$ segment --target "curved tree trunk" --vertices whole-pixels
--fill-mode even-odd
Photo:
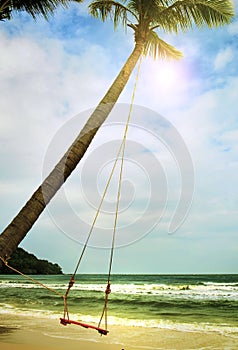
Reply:
[[[137,42],[133,51],[118,75],[104,97],[98,105],[86,123],[78,136],[68,150],[48,176],[13,220],[0,235],[0,258],[8,259],[23,239],[34,224],[49,202],[67,179],[75,168],[85,153],[96,133],[107,117],[117,101],[127,82],[139,58],[143,51],[144,42]],[[1,259],[0,264],[1,267]]]

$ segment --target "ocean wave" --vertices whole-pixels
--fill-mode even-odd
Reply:
[[[220,332],[228,335],[237,336],[237,313],[238,289],[237,280],[238,276],[221,278],[219,277],[213,281],[192,276],[184,278],[172,277],[160,278],[156,276],[118,276],[113,278],[109,303],[109,323],[113,326],[125,325],[137,327],[143,327],[152,329],[164,328],[189,331]],[[62,297],[51,292],[18,276],[3,276],[0,285],[1,291],[0,311],[1,315],[23,315],[33,319],[38,318],[58,319],[62,316],[64,307]],[[72,319],[76,320],[80,319],[84,322],[97,323],[103,307],[106,284],[106,276],[98,276],[78,276],[68,298],[69,307]],[[36,276],[44,284],[63,295],[68,286],[68,276]]]
[[[114,294],[135,295],[152,295],[156,296],[163,295],[169,295],[177,297],[196,298],[225,298],[238,301],[238,287],[237,283],[208,283],[196,285],[189,285],[157,284],[136,284],[132,283],[128,284],[113,284],[112,282],[111,289]],[[72,291],[104,292],[106,288],[106,284],[99,283],[89,284],[76,282],[73,287]],[[39,285],[31,283],[2,281],[0,284],[0,289],[8,288],[35,289],[41,289],[43,288]],[[57,291],[66,291],[68,284],[47,283],[46,286]]]

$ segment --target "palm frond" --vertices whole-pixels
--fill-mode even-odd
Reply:
[[[128,15],[130,14],[136,18],[136,14],[135,14],[128,8],[122,4],[118,2],[109,0],[97,0],[99,1],[95,1],[89,5],[89,10],[90,14],[96,18],[100,18],[103,22],[104,21],[108,18],[112,20],[114,24],[114,28],[116,28],[120,22],[121,22],[125,29],[128,23]]]
[[[149,55],[153,57],[155,59],[173,59],[178,60],[182,58],[183,56],[182,52],[176,49],[176,48],[162,40],[155,31],[150,30],[149,35],[147,41],[145,45],[144,52],[145,55]]]
[[[11,17],[10,0],[1,0],[0,3],[0,21],[3,21],[7,19],[9,20]]]
[[[232,20],[235,14],[233,2],[229,0],[182,0],[178,1],[174,1],[170,6],[163,8],[165,9],[161,12],[161,16],[157,18],[157,24],[152,28],[160,27],[167,31],[173,31],[177,33],[179,29],[184,31],[192,27],[193,23],[194,24],[199,27],[206,26],[211,27],[215,26],[216,27],[226,24],[229,24]],[[168,4],[170,2],[167,0]]]
[[[163,7],[159,0],[129,0],[127,4],[127,7],[133,11],[133,12],[138,14],[137,17],[144,20],[150,18],[156,17],[159,13]]]
[[[213,26],[217,27],[221,25],[229,24],[235,15],[234,6],[231,0],[222,0],[204,1],[196,1],[196,6],[193,11],[191,5],[191,15],[193,18],[195,24],[199,26],[207,25],[209,27]]]
[[[0,19],[5,16],[6,16],[7,13],[7,19],[11,19],[11,12],[14,11],[25,11],[29,13],[35,19],[37,15],[41,15],[43,16],[47,19],[49,14],[52,14],[56,8],[60,5],[65,6],[71,1],[69,0],[15,0],[1,0],[0,3]],[[76,1],[80,2],[79,0]]]
[[[137,14],[139,14],[140,10],[140,1],[136,0],[129,0],[126,6],[134,13]]]

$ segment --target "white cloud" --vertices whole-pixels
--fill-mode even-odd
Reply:
[[[232,48],[231,47],[227,47],[227,48],[219,52],[215,59],[214,64],[214,69],[217,71],[221,70],[227,66],[233,59],[234,57],[234,53]]]
[[[57,23],[56,30],[61,29],[60,35],[52,34],[50,26],[30,22],[24,27],[10,34],[11,30],[1,30],[0,35],[0,113],[1,200],[4,210],[1,224],[3,228],[41,181],[42,164],[46,150],[55,133],[65,122],[76,114],[97,104],[108,88],[121,64],[120,51],[126,58],[128,53],[121,45],[113,45],[115,41],[110,36],[111,51],[101,46],[100,42],[92,41],[96,32],[91,31],[90,40],[86,40],[85,27],[79,29],[76,37],[63,37],[61,25],[64,20],[63,11],[56,19]],[[238,103],[237,99],[238,77],[229,78],[222,69],[235,57],[233,45],[217,53],[213,68],[209,60],[204,64],[201,48],[206,44],[207,31],[203,35],[183,40],[186,44],[183,49],[186,58],[178,63],[157,63],[147,60],[143,64],[136,94],[136,103],[160,112],[174,124],[187,144],[194,162],[196,174],[196,191],[194,201],[190,215],[175,237],[181,237],[180,248],[190,249],[191,255],[196,251],[197,262],[201,256],[194,240],[200,239],[200,245],[204,245],[203,237],[209,231],[215,236],[218,229],[222,227],[227,236],[226,249],[228,253],[233,230],[231,226],[236,224],[237,200],[237,124]],[[55,241],[63,248],[67,238],[61,234],[59,239],[57,230],[45,213],[26,240],[26,246],[51,260],[53,255],[58,259]],[[178,255],[177,245],[173,247],[170,239],[166,239],[162,257],[158,258],[161,241],[156,241],[154,246],[146,239],[134,246],[120,251],[128,253],[128,261],[133,260],[138,253],[138,247],[146,247],[146,256],[165,266],[166,258],[172,260],[165,272],[170,272]],[[171,155],[160,149],[158,157],[163,157],[171,196],[165,216],[165,220],[160,223],[159,230],[165,232],[175,204],[175,193],[178,194],[179,182],[175,166],[171,167],[168,160]],[[85,215],[85,220],[90,221],[88,211],[81,207],[81,200],[78,196],[78,178],[73,177],[66,190],[79,210]],[[222,71],[224,85],[220,88],[204,91],[209,84],[212,67],[217,80]],[[129,103],[134,81],[132,77],[120,100]],[[149,272],[151,267],[144,260],[138,271]],[[180,268],[183,264],[186,273],[186,251],[182,250]],[[232,34],[237,34],[237,21],[227,29]],[[51,202],[60,213],[63,221],[61,202]],[[66,262],[67,256],[62,256],[62,262],[69,272],[72,267]],[[153,220],[153,210],[145,219],[149,221]],[[152,151],[158,152],[150,138]],[[226,44],[222,41],[216,45],[223,48]],[[199,271],[199,267],[194,270],[195,262],[191,266],[191,271]],[[208,256],[211,251],[211,247],[207,245],[206,250]],[[208,49],[212,39],[213,32],[207,44]],[[78,245],[68,242],[76,250]],[[68,224],[71,225],[71,217],[67,216]],[[152,168],[153,180],[157,176]],[[45,236],[49,244],[45,248]],[[144,195],[145,187],[139,194]],[[125,45],[129,47],[126,36]],[[71,17],[68,12],[68,24]],[[88,177],[94,177],[93,171]],[[79,230],[76,224],[73,230]],[[158,264],[153,264],[155,271]],[[107,42],[107,37],[101,40]],[[147,154],[142,154],[140,160]]]
[[[22,194],[23,182],[28,184],[27,196],[29,196],[41,182],[42,167],[44,156],[50,141],[59,127],[69,118],[83,110],[93,106],[100,100],[104,92],[109,85],[105,67],[109,66],[107,56],[103,49],[95,45],[85,46],[85,52],[81,55],[70,54],[64,50],[64,45],[63,41],[49,37],[41,41],[38,36],[34,37],[34,23],[30,34],[29,27],[26,34],[20,32],[15,36],[8,35],[4,30],[0,32],[0,88],[1,92],[0,97],[0,153],[2,168],[0,178],[5,188],[5,176],[8,180],[8,186],[15,186],[14,196],[26,200]],[[17,211],[13,202],[8,208],[10,218]],[[2,202],[9,200],[3,195]],[[8,195],[13,199],[11,190]],[[5,224],[9,221],[7,217]]]
[[[233,35],[234,35],[238,34],[238,21],[235,21],[229,25],[228,28],[228,32]]]

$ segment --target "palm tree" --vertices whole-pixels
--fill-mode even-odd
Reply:
[[[43,15],[47,20],[49,14],[52,14],[56,8],[60,5],[66,6],[70,1],[71,0],[21,0],[23,1],[15,0],[0,0],[0,20],[10,20],[12,16],[12,11],[25,11],[29,13],[34,19],[39,15]]]
[[[12,253],[36,221],[46,206],[58,190],[70,175],[77,165],[85,153],[96,133],[107,117],[118,99],[126,84],[140,56],[150,54],[155,58],[169,58],[178,59],[182,56],[181,52],[161,39],[156,30],[159,29],[163,32],[176,33],[187,30],[194,25],[200,27],[204,26],[215,27],[229,23],[234,15],[234,10],[232,2],[228,0],[181,0],[177,1],[173,0],[127,0],[119,2],[108,0],[95,1],[89,5],[90,14],[105,21],[108,17],[113,19],[115,28],[120,23],[125,27],[131,28],[134,32],[135,47],[111,86],[90,117],[76,139],[52,171],[13,220],[6,228],[0,236],[0,256],[4,259],[10,257]]]

